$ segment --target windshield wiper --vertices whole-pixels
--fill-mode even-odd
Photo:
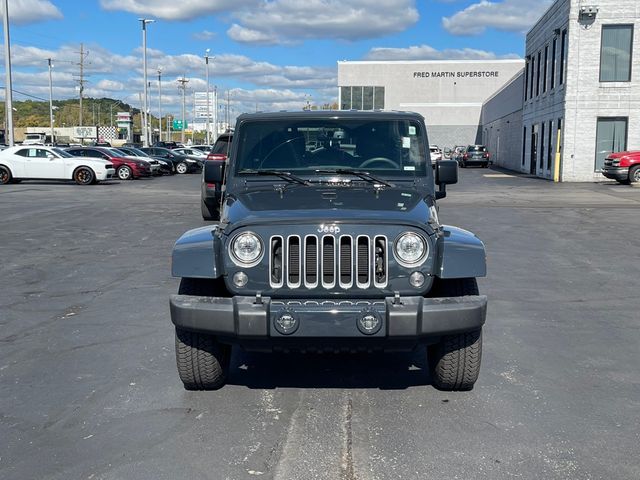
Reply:
[[[310,182],[297,176],[285,171],[275,170],[262,170],[248,169],[244,169],[237,173],[242,174],[252,175],[267,176],[276,176],[280,178],[288,181],[291,183],[295,183],[307,186],[310,185]]]
[[[338,174],[341,175],[353,175],[371,183],[375,184],[379,184],[388,187],[393,187],[396,186],[371,174],[367,172],[359,170],[353,169],[348,169],[343,168],[339,169],[318,169],[314,171],[317,173]]]

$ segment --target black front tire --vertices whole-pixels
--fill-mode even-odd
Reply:
[[[175,337],[176,361],[180,379],[187,390],[215,390],[220,388],[225,384],[229,369],[231,354],[231,346],[219,343],[215,336],[189,331],[176,326]],[[180,285],[179,294],[200,296],[213,295],[216,285],[215,281],[198,279],[183,278]]]
[[[629,183],[633,184],[636,183],[640,183],[640,165],[632,166],[629,170]]]
[[[482,329],[475,330],[442,337],[439,342],[428,347],[428,361],[433,385],[440,390],[451,391],[467,391],[472,389],[479,376],[482,352]],[[479,295],[476,278],[466,278],[462,279],[438,280],[429,296],[440,297],[455,297],[473,295]]]
[[[133,178],[133,172],[131,168],[129,166],[123,165],[118,168],[116,173],[117,173],[118,178],[123,181],[129,180]]]
[[[12,182],[12,176],[11,172],[8,168],[4,166],[0,166],[0,184],[8,184]]]
[[[79,185],[89,185],[94,184],[96,180],[94,172],[90,168],[84,167],[80,167],[75,170],[73,176],[73,180]]]

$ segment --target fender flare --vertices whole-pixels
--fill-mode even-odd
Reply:
[[[485,277],[487,272],[485,247],[482,241],[471,232],[456,227],[443,225],[443,234],[438,240],[438,252],[435,275],[440,278],[445,279]]]
[[[221,277],[223,273],[222,248],[222,242],[217,232],[219,227],[217,226],[206,226],[190,230],[184,233],[176,242],[173,248],[172,257],[172,276],[176,277],[199,278],[206,278],[213,279]]]

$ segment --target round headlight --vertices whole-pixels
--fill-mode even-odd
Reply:
[[[261,257],[263,249],[261,240],[258,236],[251,232],[244,232],[234,238],[231,244],[231,252],[234,260],[244,265],[251,265],[257,263]]]
[[[415,265],[421,262],[426,256],[428,252],[428,245],[421,235],[410,232],[401,235],[395,242],[395,254],[400,264]]]

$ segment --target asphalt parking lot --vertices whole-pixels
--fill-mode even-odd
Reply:
[[[449,188],[449,197],[441,201],[441,220],[474,231],[487,245],[490,276],[480,281],[480,291],[490,296],[482,372],[473,392],[443,393],[430,386],[423,349],[412,354],[315,356],[251,354],[234,349],[229,385],[216,392],[186,392],[178,380],[167,297],[177,289],[178,280],[170,277],[170,254],[173,243],[183,231],[201,225],[198,174],[81,187],[71,184],[28,182],[0,187],[0,248],[0,477],[4,479],[359,479],[640,479],[638,452],[640,431],[640,189],[613,184],[559,184],[482,169],[461,170],[461,184]]]

